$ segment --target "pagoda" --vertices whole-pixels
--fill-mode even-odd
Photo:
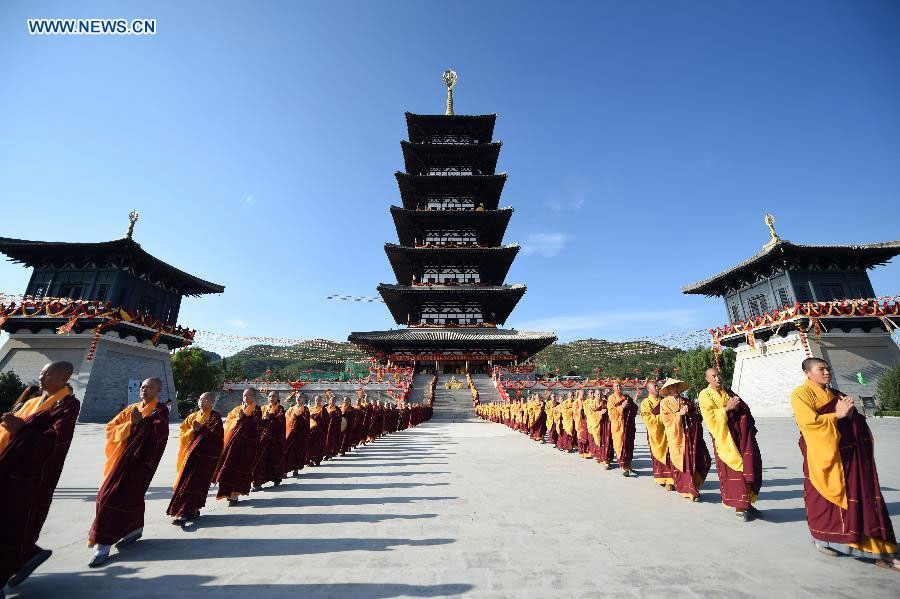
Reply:
[[[378,359],[393,365],[433,364],[437,372],[486,370],[489,366],[519,363],[556,341],[554,333],[521,331],[501,328],[526,290],[525,284],[505,284],[505,278],[520,248],[518,244],[503,245],[503,238],[514,209],[498,206],[507,175],[496,171],[501,143],[492,140],[496,115],[456,115],[453,110],[453,90],[458,76],[450,69],[442,76],[447,89],[446,113],[442,115],[405,114],[409,140],[400,142],[406,171],[396,173],[402,205],[390,208],[399,243],[385,243],[385,250],[396,279],[396,284],[379,284],[378,290],[396,323],[407,327],[396,330],[352,333],[347,339]]]
[[[112,241],[80,243],[24,240],[0,237],[0,251],[11,260],[34,269],[24,295],[0,304],[0,329],[10,334],[0,351],[0,372],[14,371],[24,383],[36,380],[42,367],[49,361],[70,361],[75,369],[70,383],[82,404],[79,420],[86,422],[106,422],[126,404],[139,400],[138,390],[143,379],[156,376],[163,382],[159,397],[163,401],[176,399],[169,352],[192,343],[193,331],[176,325],[182,297],[224,292],[224,287],[199,278],[168,264],[148,253],[131,237],[138,214],[132,211],[126,236]]]
[[[790,392],[805,379],[800,365],[807,356],[826,359],[833,368],[833,386],[857,398],[862,408],[873,406],[877,380],[882,373],[900,362],[900,348],[890,334],[900,326],[900,303],[876,299],[867,271],[900,254],[900,240],[859,245],[799,245],[779,237],[774,228],[774,218],[767,213],[765,220],[771,238],[757,254],[735,266],[707,279],[684,287],[682,292],[723,298],[729,324],[712,330],[715,346],[735,348],[737,356],[732,387],[761,416],[791,416]]]

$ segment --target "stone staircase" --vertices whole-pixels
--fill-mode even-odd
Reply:
[[[483,404],[500,401],[500,397],[490,375],[484,374],[472,374],[471,377],[474,385],[479,395],[479,402]]]
[[[407,402],[423,404],[427,403],[428,399],[430,384],[433,375],[427,374],[415,374],[410,389],[410,393]]]
[[[443,386],[451,379],[453,375],[445,374],[439,375],[435,395],[434,410],[432,421],[443,422],[462,422],[475,419],[475,414],[472,404],[472,397],[471,392],[465,382],[465,375],[456,375],[456,379],[463,381],[463,387],[459,389],[447,389]],[[427,386],[431,379],[431,375],[427,375],[428,380],[425,384],[427,393]]]

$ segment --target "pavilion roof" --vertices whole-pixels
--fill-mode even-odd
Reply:
[[[848,270],[865,270],[887,262],[893,257],[900,254],[900,240],[860,245],[801,245],[779,238],[774,238],[761,249],[757,254],[735,266],[713,276],[682,288],[684,294],[701,294],[709,296],[723,296],[754,282],[779,270],[818,270],[824,267],[837,267]]]
[[[125,270],[136,276],[153,284],[186,295],[194,296],[212,293],[223,293],[224,286],[204,280],[181,270],[149,254],[135,241],[129,237],[105,242],[64,242],[34,241],[0,237],[0,252],[8,256],[11,261],[35,268],[60,268],[83,269],[113,268]]]

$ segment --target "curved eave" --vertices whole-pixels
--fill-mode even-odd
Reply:
[[[849,269],[866,270],[885,263],[900,253],[900,241],[893,241],[862,245],[837,245],[823,246],[799,245],[780,239],[776,242],[768,244],[760,252],[741,263],[716,275],[682,288],[683,294],[700,294],[710,296],[723,296],[779,269],[790,265],[799,270],[813,269],[820,265],[838,262],[844,264]]]
[[[412,327],[398,330],[362,332],[353,332],[348,337],[348,341],[355,344],[371,355],[381,352],[388,353],[396,349],[439,351],[450,348],[485,349],[508,347],[520,354],[524,351],[527,357],[533,355],[554,343],[558,339],[552,332],[518,331],[512,329],[482,328],[418,328]]]
[[[49,265],[59,268],[66,264],[99,264],[113,262],[122,265],[133,275],[168,288],[177,290],[180,294],[194,296],[212,293],[223,293],[224,286],[207,281],[185,272],[149,254],[134,239],[126,238],[104,242],[93,242],[81,243],[32,241],[0,237],[0,253],[6,254],[11,261],[35,268],[40,268]]]
[[[409,142],[420,143],[435,135],[467,134],[483,142],[489,142],[492,138],[497,115],[493,114],[479,115],[424,115],[405,112]]]
[[[486,320],[503,324],[526,291],[526,287],[522,285],[472,287],[464,286],[430,286],[414,287],[402,285],[380,284],[378,289],[396,322],[400,324],[406,324],[410,315],[418,315],[422,304],[431,302],[438,303],[476,302],[482,304],[483,316]]]
[[[512,208],[478,211],[471,210],[459,211],[434,211],[412,210],[392,205],[390,209],[401,245],[410,246],[414,245],[415,238],[423,239],[425,227],[463,228],[475,230],[480,244],[493,246],[500,245],[513,212]]]
[[[501,147],[501,142],[470,144],[416,144],[401,140],[405,169],[409,174],[425,174],[428,167],[455,166],[470,166],[481,175],[494,175]]]
[[[452,266],[461,265],[474,265],[480,268],[483,284],[502,284],[520,248],[518,245],[511,245],[488,248],[418,248],[386,243],[385,250],[398,282],[402,284],[410,284],[414,273],[413,266],[422,264],[426,261],[433,264],[440,264]]]
[[[503,173],[488,175],[461,175],[439,176],[418,175],[397,171],[395,174],[403,203],[404,208],[415,209],[419,202],[424,202],[430,194],[444,196],[456,194],[473,196],[475,205],[482,202],[487,210],[494,210],[498,208],[500,199],[507,175]]]

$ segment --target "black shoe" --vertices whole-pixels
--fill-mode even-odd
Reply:
[[[259,486],[253,486],[251,489],[251,491],[256,492],[261,491],[263,487]]]
[[[229,508],[237,505],[238,503],[238,499],[236,498],[233,499],[229,498],[227,500]]]
[[[34,570],[47,560],[52,554],[52,550],[42,549],[35,555],[23,564],[23,565],[8,581],[9,586],[13,587],[17,586],[26,580]]]
[[[273,486],[276,487],[280,485],[281,483],[281,481],[275,481],[274,483],[273,481]]]
[[[172,520],[171,524],[178,526],[184,526],[185,524],[185,518],[181,517],[179,517]]]

